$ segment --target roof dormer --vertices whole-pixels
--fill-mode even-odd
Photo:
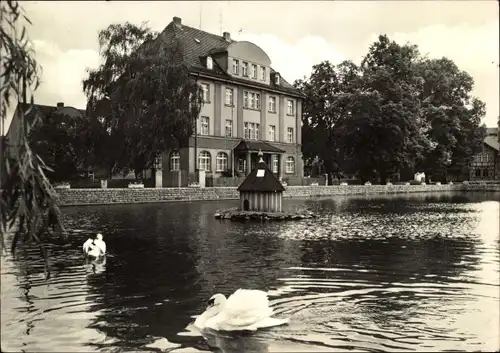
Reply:
[[[276,71],[273,75],[273,80],[274,84],[279,85],[280,85],[280,74],[277,72]]]

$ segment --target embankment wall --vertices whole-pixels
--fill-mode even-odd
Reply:
[[[156,188],[134,189],[125,188],[121,189],[57,189],[58,199],[58,205],[63,206],[88,205],[117,204],[144,203],[186,201],[197,201],[204,200],[209,201],[239,199],[239,194],[236,187],[212,187],[210,188]],[[452,185],[355,185],[341,186],[337,185],[327,186],[288,186],[283,194],[284,198],[312,198],[348,195],[379,194],[394,194],[465,191],[487,191],[500,192],[500,184],[456,184]]]

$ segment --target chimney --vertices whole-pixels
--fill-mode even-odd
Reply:
[[[174,23],[177,27],[181,27],[182,25],[182,19],[179,17],[173,17],[173,21]]]
[[[57,108],[61,108],[64,107],[64,102],[58,102],[57,104]]]
[[[230,34],[229,32],[223,32],[223,38],[228,42],[230,42],[231,41]]]

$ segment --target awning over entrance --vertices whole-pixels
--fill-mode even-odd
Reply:
[[[280,154],[285,152],[286,151],[280,149],[265,142],[254,140],[256,141],[242,140],[235,146],[234,150],[237,151],[248,152],[246,151],[254,152],[258,152],[259,150],[263,152],[272,153],[278,153]]]

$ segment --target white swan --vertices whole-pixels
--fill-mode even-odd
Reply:
[[[93,239],[89,238],[82,246],[84,253],[88,256],[97,258],[97,257],[105,255],[106,251],[106,245],[104,241],[102,240],[103,238],[102,234],[98,233],[96,237],[97,238]]]
[[[202,330],[206,328],[218,331],[243,331],[247,330],[254,331],[260,328],[264,328],[282,325],[288,323],[288,319],[282,319],[272,318],[273,309],[269,307],[269,301],[266,293],[259,290],[238,289],[235,293],[230,296],[227,300],[225,296],[221,294],[216,294],[210,298],[208,306],[205,312],[196,318],[194,324],[197,328]]]

